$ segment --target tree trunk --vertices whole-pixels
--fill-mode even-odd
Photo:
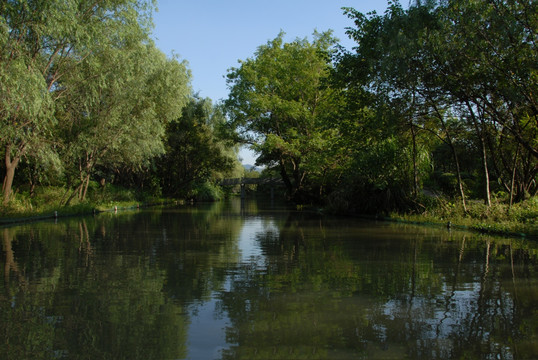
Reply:
[[[3,205],[6,206],[9,202],[12,190],[12,186],[16,168],[18,164],[20,159],[20,154],[12,158],[11,155],[11,145],[8,145],[6,149],[5,160],[6,173],[3,184]]]
[[[283,181],[288,191],[290,198],[293,196],[293,186],[289,177],[286,171],[284,163],[284,160],[281,158],[279,161],[280,169],[280,173]]]
[[[86,176],[86,177],[83,184],[84,189],[82,193],[81,201],[84,201],[87,193],[87,191],[89,184],[90,179],[90,175],[89,172]]]
[[[80,178],[81,184],[79,190],[79,199],[81,202],[85,200],[90,179],[91,175],[95,162],[94,162],[96,157],[94,151],[86,153],[86,158],[83,165],[81,159],[79,165]]]
[[[84,186],[85,176],[83,172],[82,163],[80,159],[79,160],[79,170],[80,186],[78,189],[78,198],[79,200],[82,199],[82,195]]]
[[[298,159],[292,158],[293,170],[293,177],[294,181],[293,192],[293,198],[300,203],[303,201],[303,197],[302,188],[304,179],[306,175],[306,172],[300,170],[300,160]]]
[[[459,163],[459,159],[455,148],[451,138],[450,134],[441,114],[435,105],[434,106],[437,114],[447,138],[446,142],[449,146],[453,155],[456,167],[458,185],[460,194],[462,201],[462,205],[465,213],[467,213],[466,203],[464,190],[463,188],[463,184],[461,176],[461,172]]]
[[[413,173],[413,193],[415,200],[418,196],[418,174],[417,163],[416,156],[417,158],[416,139],[416,135],[415,128],[411,122],[412,146],[412,151]]]
[[[458,185],[460,193],[461,199],[462,197],[462,202],[463,208],[465,213],[467,213],[466,203],[464,190],[463,187],[463,182],[461,176],[461,172],[459,164],[459,160],[454,146],[451,140],[449,140],[450,144],[449,145],[452,151],[456,166]]]
[[[486,146],[483,138],[481,138],[482,151],[485,182],[485,202],[488,207],[492,206],[491,205],[491,198],[490,183],[488,165],[487,161]]]
[[[516,149],[516,153],[514,157],[514,161],[512,175],[511,180],[510,195],[509,204],[509,208],[511,208],[513,203],[513,197],[515,180],[516,174],[517,164],[517,160],[519,152],[519,144],[518,144]]]
[[[484,125],[481,131],[478,122],[478,120],[475,115],[469,102],[466,100],[466,104],[471,115],[475,129],[480,140],[482,153],[482,159],[485,181],[485,204],[489,207],[491,206],[490,183],[488,167],[486,146],[486,142],[484,132],[485,134]],[[482,123],[483,125],[483,117],[481,117]]]
[[[80,193],[80,190],[83,185],[84,184],[80,184],[76,189],[74,189],[72,193],[65,203],[64,206],[68,206],[77,193]]]
[[[66,189],[66,190],[63,195],[60,201],[60,204],[64,204],[64,201],[69,192],[71,188],[72,182],[70,178],[68,178]]]

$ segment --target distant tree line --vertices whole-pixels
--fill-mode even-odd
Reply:
[[[222,112],[208,100],[192,94],[190,86],[190,73],[185,63],[165,56],[150,39],[154,1],[146,0],[45,0],[9,0],[0,2],[0,155],[3,160],[0,170],[3,180],[3,204],[7,205],[14,192],[14,185],[26,188],[31,194],[37,185],[52,185],[66,188],[61,202],[68,205],[74,198],[84,202],[90,181],[110,182],[144,189],[160,195],[184,195],[195,186],[236,166],[236,149],[219,136],[218,127],[225,121]]]
[[[398,209],[420,211],[424,192],[436,192],[459,198],[464,209],[468,198],[482,198],[489,207],[493,194],[502,195],[511,203],[536,195],[538,167],[538,3],[531,0],[512,1],[502,0],[469,1],[465,0],[415,1],[406,10],[396,1],[390,1],[385,14],[363,14],[351,8],[343,9],[355,25],[346,32],[357,44],[351,51],[340,48],[330,33],[315,33],[312,42],[302,38],[285,44],[282,34],[258,48],[253,57],[242,61],[228,72],[229,97],[226,102],[230,128],[236,129],[237,141],[251,146],[259,155],[257,163],[281,175],[287,187],[289,198],[299,202],[323,203],[345,211],[373,212]]]

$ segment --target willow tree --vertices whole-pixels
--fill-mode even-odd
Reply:
[[[332,164],[331,159],[326,156],[331,142],[336,136],[334,129],[327,125],[328,121],[335,112],[339,93],[329,86],[328,79],[332,69],[331,56],[331,48],[336,43],[330,32],[314,34],[314,40],[298,39],[286,44],[283,39],[285,33],[280,33],[276,38],[258,48],[254,57],[239,62],[239,67],[229,70],[227,81],[231,92],[225,104],[228,110],[231,124],[240,130],[238,135],[239,141],[250,145],[253,150],[258,153],[257,164],[277,168],[288,190],[290,198],[299,201],[305,201],[308,192],[306,188],[314,177],[320,177]]]
[[[1,2],[0,7],[0,96],[0,146],[4,149],[5,161],[5,176],[3,185],[4,205],[9,201],[15,170],[24,154],[37,152],[51,146],[54,138],[50,132],[56,122],[53,111],[57,99],[68,94],[70,89],[59,85],[59,80],[76,70],[81,63],[97,48],[108,42],[106,38],[112,32],[125,26],[129,28],[134,21],[142,32],[149,31],[148,15],[152,7],[152,2],[144,0],[91,1],[87,0],[66,1],[62,0],[14,0]]]
[[[66,98],[58,108],[57,115],[60,120],[59,127],[63,142],[61,154],[69,175],[69,187],[74,190],[73,196],[78,194],[80,200],[84,200],[90,178],[97,165],[113,168],[121,166],[141,166],[150,159],[164,152],[163,141],[167,124],[178,117],[190,94],[189,73],[184,63],[178,61],[174,58],[169,59],[155,47],[151,41],[147,41],[105,48],[95,52],[82,63],[78,72],[61,84],[76,89],[71,97]]]

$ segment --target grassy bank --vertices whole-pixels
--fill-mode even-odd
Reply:
[[[0,205],[0,224],[28,221],[57,217],[87,214],[98,212],[137,208],[141,206],[169,204],[184,201],[179,199],[164,198],[154,195],[156,191],[146,192],[135,189],[130,189],[110,184],[102,186],[95,181],[91,181],[84,201],[80,201],[76,195],[69,199],[73,193],[61,187],[45,186],[36,188],[33,194],[23,189],[15,192],[7,206]],[[195,183],[186,194],[186,198],[198,201],[216,201],[223,198],[224,194],[221,188],[209,182]]]
[[[510,207],[507,202],[497,198],[490,207],[486,206],[482,201],[468,201],[467,206],[467,212],[465,212],[461,203],[439,199],[431,200],[425,211],[419,214],[391,214],[390,218],[396,220],[419,223],[437,224],[441,226],[446,226],[449,224],[453,227],[474,230],[487,233],[505,235],[525,237],[534,239],[538,239],[538,197],[534,197],[525,201],[514,204]]]
[[[7,206],[0,206],[0,223],[7,223],[45,218],[87,214],[91,214],[95,212],[108,211],[118,209],[134,208],[141,205],[165,203],[170,200],[153,196],[140,192],[111,185],[107,185],[103,188],[94,184],[88,190],[87,198],[83,201],[78,200],[76,196],[69,202],[69,205],[65,205],[66,201],[70,194],[64,188],[56,187],[40,187],[32,194],[25,192],[18,192],[13,195],[11,200]]]
[[[504,199],[495,199],[492,206],[488,207],[481,201],[470,200],[467,204],[467,211],[465,212],[460,202],[440,198],[424,198],[425,211],[418,213],[393,213],[389,215],[389,220],[445,226],[449,223],[451,227],[473,230],[495,234],[524,237],[538,240],[538,197],[534,197],[522,202],[514,204],[510,207]],[[176,200],[157,197],[141,192],[114,186],[110,184],[102,187],[95,183],[88,190],[87,199],[82,202],[75,197],[68,206],[64,206],[68,195],[64,188],[49,187],[41,187],[32,195],[26,192],[19,192],[14,195],[8,206],[0,206],[0,224],[45,218],[87,214],[96,212],[126,209],[140,206],[169,203]],[[196,194],[200,201],[205,201],[206,197],[216,200],[214,192],[205,186]]]

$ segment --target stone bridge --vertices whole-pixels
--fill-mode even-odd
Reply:
[[[241,185],[241,198],[245,198],[245,186],[253,184],[256,185],[269,185],[271,192],[271,198],[275,197],[274,196],[274,187],[281,186],[285,185],[280,177],[274,177],[270,178],[232,178],[222,179],[219,184],[222,186],[228,186]]]
[[[270,178],[227,178],[220,181],[221,186],[244,185],[254,184],[258,185],[262,184],[273,185],[283,185],[284,183],[280,177],[274,177]]]

